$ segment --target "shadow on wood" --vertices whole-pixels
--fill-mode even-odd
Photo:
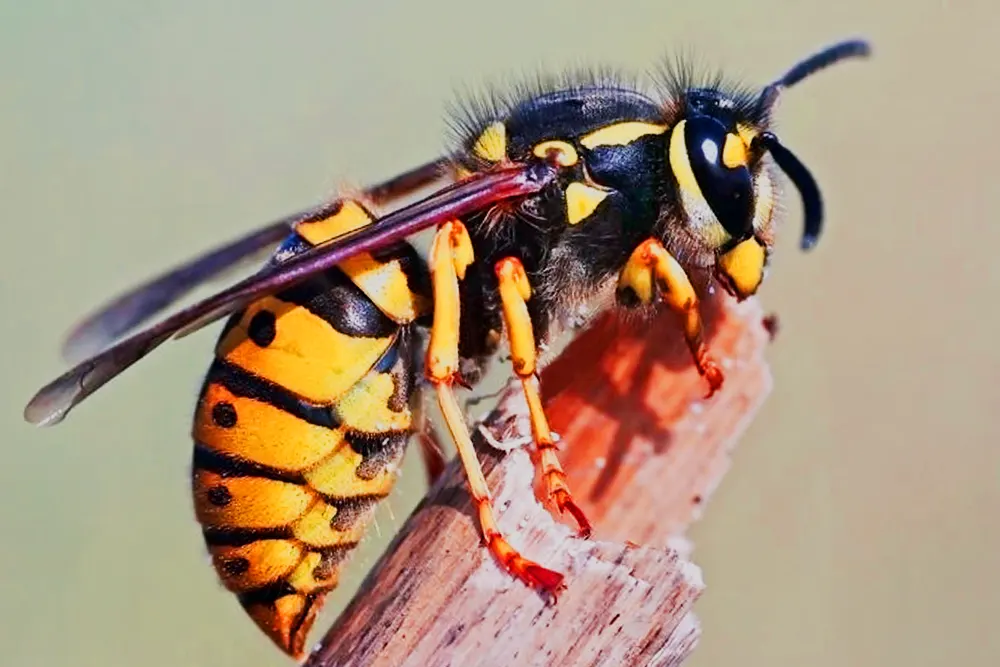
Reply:
[[[769,393],[772,381],[763,356],[769,338],[756,300],[740,304],[721,297],[708,306],[710,348],[726,374],[725,386],[714,397],[704,401],[707,386],[694,368],[672,316],[643,325],[625,324],[611,315],[601,317],[542,372],[542,384],[552,428],[561,435],[561,454],[574,493],[596,527],[593,540],[577,539],[568,520],[555,519],[531,492],[537,477],[527,449],[515,447],[504,453],[476,432],[476,444],[493,494],[501,529],[525,556],[565,574],[567,587],[554,604],[505,574],[483,546],[460,464],[455,460],[411,516],[307,663],[310,667],[527,665],[566,666],[678,665],[691,653],[701,632],[691,607],[703,589],[700,571],[690,562],[685,530],[698,516],[729,465],[729,452]],[[516,441],[531,433],[526,408],[517,386],[511,385],[483,425],[502,443]]]

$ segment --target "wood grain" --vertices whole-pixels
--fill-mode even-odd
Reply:
[[[763,355],[769,339],[758,303],[717,298],[707,306],[709,345],[727,373],[724,388],[705,401],[706,384],[693,368],[672,316],[640,325],[625,323],[610,315],[601,317],[544,370],[542,378],[548,416],[561,439],[561,455],[576,497],[596,526],[592,540],[577,539],[567,518],[554,518],[530,490],[540,488],[528,449],[511,445],[530,433],[525,405],[516,387],[509,387],[484,425],[502,447],[492,445],[477,431],[477,447],[493,493],[501,529],[524,555],[565,573],[567,586],[554,603],[507,576],[482,545],[460,466],[454,460],[412,515],[308,661],[312,667],[525,665],[566,666],[678,665],[691,653],[702,631],[691,609],[704,587],[699,569],[690,562],[685,530],[699,515],[730,464],[730,451],[771,390],[771,378]]]

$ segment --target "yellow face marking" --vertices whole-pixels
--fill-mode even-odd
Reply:
[[[212,383],[208,387],[198,409],[193,436],[196,441],[220,453],[233,455],[267,466],[291,472],[304,470],[328,456],[341,445],[342,432],[307,423],[288,413],[265,402],[233,395],[220,384]],[[215,424],[212,418],[213,408],[220,403],[227,403],[233,407],[237,416],[237,424],[230,429]],[[260,502],[274,502],[270,494],[260,497]]]
[[[759,134],[757,130],[750,126],[742,123],[737,123],[737,133],[742,140],[745,146],[751,146],[753,141]]]
[[[194,482],[194,491],[196,515],[200,523],[208,527],[255,529],[275,528],[285,526],[299,519],[315,501],[315,495],[305,488],[296,484],[258,477],[223,477],[216,473],[205,470],[196,470]],[[227,501],[220,506],[213,503],[212,498],[223,494]]]
[[[267,297],[250,305],[241,321],[219,343],[217,355],[316,403],[328,403],[337,399],[374,365],[391,343],[392,337],[378,338],[352,337],[339,332],[326,321],[303,308],[286,303],[272,297]],[[261,348],[250,339],[248,332],[249,324],[255,314],[264,308],[276,315],[275,338],[267,347]]]
[[[644,136],[664,134],[668,126],[638,121],[626,121],[601,128],[590,133],[581,138],[580,142],[585,148],[592,149],[602,146],[622,146],[627,145]]]
[[[372,222],[373,218],[360,204],[352,200],[344,200],[339,210],[331,216],[318,220],[298,223],[295,229],[298,234],[311,244],[317,245],[347,233],[366,226]]]
[[[397,259],[384,264],[376,260],[368,253],[362,253],[342,262],[339,266],[344,272],[375,304],[384,313],[398,323],[411,322],[430,308],[426,299],[411,292],[406,275]]]
[[[499,121],[492,124],[486,128],[473,145],[472,152],[477,156],[489,162],[499,162],[506,157],[506,129],[503,122]]]
[[[774,189],[772,180],[767,170],[761,170],[755,179],[755,195],[756,203],[753,224],[754,228],[765,243],[771,243],[771,225],[774,208]]]
[[[331,526],[331,521],[336,517],[337,509],[323,501],[318,501],[309,511],[293,528],[293,533],[296,538],[312,547],[329,547],[358,542],[363,537],[366,525],[357,525],[348,531],[334,530]]]
[[[608,196],[608,192],[579,182],[573,182],[568,185],[565,192],[567,221],[571,225],[575,225],[592,215],[601,202]]]
[[[686,145],[685,132],[686,120],[682,120],[672,129],[669,147],[669,163],[679,187],[692,195],[704,199],[691,166]]]
[[[734,291],[738,299],[745,299],[754,294],[762,281],[766,256],[765,249],[754,237],[742,242],[719,258],[718,263],[718,269]]]
[[[730,239],[730,235],[719,222],[705,199],[692,169],[686,144],[685,133],[686,120],[681,120],[672,131],[668,151],[670,168],[677,182],[679,194],[691,229],[711,248],[719,247]]]
[[[730,169],[747,166],[748,162],[747,148],[741,137],[735,134],[727,133],[723,149],[722,158],[723,164]]]
[[[353,450],[348,444],[344,443],[335,454],[311,470],[304,475],[310,486],[317,491],[330,497],[387,496],[392,489],[396,480],[395,467],[385,470],[371,479],[364,479],[358,476],[356,471],[363,461],[362,455]]]
[[[536,157],[546,159],[551,151],[556,153],[556,162],[559,166],[566,167],[571,167],[578,163],[579,159],[578,153],[573,145],[564,141],[558,140],[544,141],[533,148],[533,153]]]
[[[263,539],[241,546],[211,546],[210,551],[214,564],[225,586],[231,591],[239,592],[265,585],[283,579],[297,566],[303,554],[303,548],[293,540]],[[238,562],[241,567],[234,567]]]

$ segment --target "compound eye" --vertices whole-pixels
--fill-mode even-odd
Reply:
[[[694,116],[680,122],[672,132],[670,150],[670,164],[678,185],[685,210],[694,226],[706,228],[711,221],[720,224],[730,238],[725,240],[742,240],[751,235],[754,209],[752,176],[749,169],[746,145],[737,133],[727,131],[722,123],[708,116]],[[712,229],[706,229],[705,233],[713,237]]]

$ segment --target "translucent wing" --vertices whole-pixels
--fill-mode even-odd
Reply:
[[[502,200],[534,194],[555,180],[557,170],[548,164],[538,163],[507,168],[495,172],[475,175],[385,216],[369,226],[311,249],[237,283],[231,287],[189,307],[107,349],[70,370],[40,390],[25,408],[24,418],[31,423],[49,425],[60,422],[73,407],[170,338],[187,334],[241,309],[256,300],[290,287],[359,253],[378,249],[446,220],[464,217]]]
[[[289,234],[293,226],[301,220],[323,214],[328,204],[287,216],[247,235],[230,242],[169,271],[119,296],[92,313],[71,331],[62,348],[63,359],[71,363],[76,363],[96,354],[138,326],[176,302],[195,288],[252,258],[265,249],[273,247]],[[377,203],[386,202],[429,184],[443,175],[445,160],[437,160],[420,166],[392,179],[367,188],[363,195]]]
[[[61,351],[64,359],[72,364],[97,353],[134,328],[171,305],[193,289],[256,256],[260,251],[274,246],[290,233],[290,227],[298,216],[277,222],[217,248],[141,285],[109,302],[80,322],[67,337]]]

